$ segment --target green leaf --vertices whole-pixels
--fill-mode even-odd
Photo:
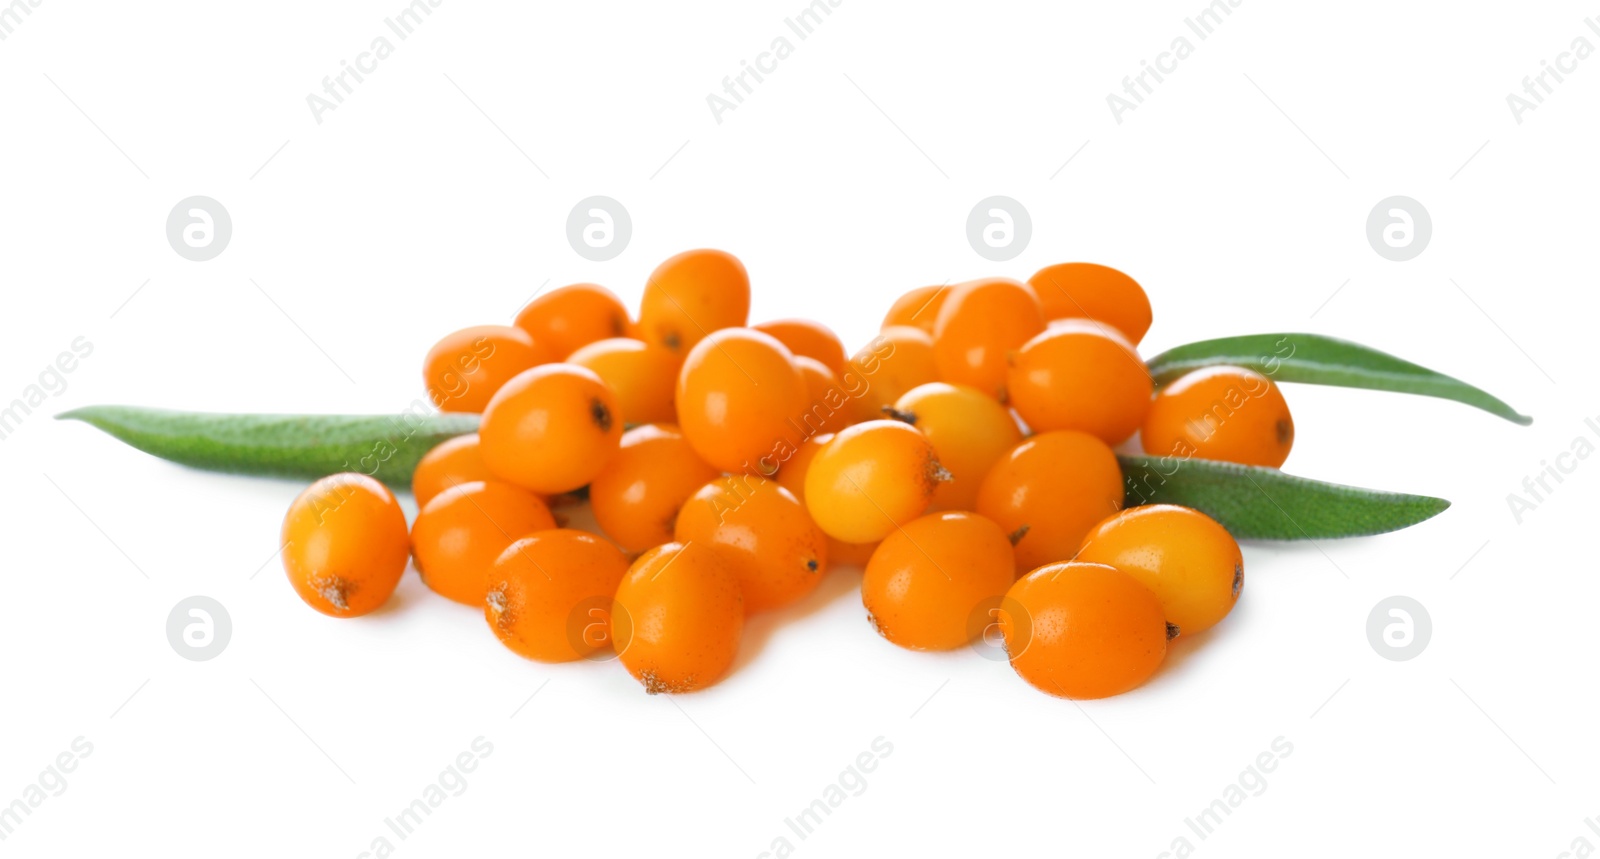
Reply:
[[[1127,506],[1155,503],[1175,504],[1198,509],[1220,522],[1237,539],[1300,540],[1361,536],[1400,530],[1431,518],[1451,506],[1447,500],[1433,497],[1358,488],[1288,475],[1274,469],[1195,459],[1118,455],[1124,472]]]
[[[1291,333],[1246,335],[1202,341],[1174,348],[1151,359],[1147,365],[1157,384],[1165,384],[1194,369],[1222,364],[1249,367],[1279,382],[1296,382],[1401,392],[1453,400],[1470,405],[1524,426],[1533,420],[1483,390],[1456,379],[1360,344],[1315,334]]]
[[[480,417],[475,414],[403,414],[394,416],[214,414],[119,406],[89,406],[57,415],[58,419],[85,421],[143,452],[196,468],[242,474],[313,479],[340,472],[361,471],[399,488],[408,487],[418,459],[432,447],[451,437],[476,431]]]

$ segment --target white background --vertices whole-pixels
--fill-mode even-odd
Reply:
[[[517,4],[447,1],[320,125],[305,98],[369,44],[403,3],[41,3],[0,43],[1,402],[17,396],[78,336],[94,345],[67,385],[0,443],[6,569],[0,577],[0,805],[17,798],[80,735],[94,750],[0,846],[11,855],[104,855],[154,843],[169,855],[356,856],[387,834],[400,855],[759,855],[783,835],[800,856],[1031,854],[1155,857],[1185,835],[1198,856],[1560,855],[1600,812],[1594,720],[1596,457],[1584,462],[1518,524],[1506,500],[1600,416],[1592,377],[1598,58],[1589,58],[1518,124],[1505,98],[1582,35],[1595,4],[1243,3],[1203,42],[1183,26],[1202,2],[910,4],[846,0],[803,42],[784,27],[802,2]],[[1450,511],[1410,531],[1362,540],[1246,546],[1247,584],[1237,611],[1213,633],[1181,639],[1152,683],[1116,699],[1077,703],[1047,697],[973,652],[912,654],[879,640],[862,617],[855,570],[840,570],[806,603],[752,621],[737,670],[709,692],[651,698],[615,664],[536,665],[502,648],[476,612],[435,597],[409,572],[391,608],[355,622],[326,619],[297,601],[274,559],[280,519],[299,485],[189,472],[47,415],[106,402],[226,411],[394,412],[420,395],[420,357],[440,334],[471,323],[506,322],[539,287],[593,279],[636,303],[648,270],[671,253],[705,245],[735,251],[754,278],[754,320],[812,315],[860,347],[905,288],[1082,259],[1120,266],[1146,285],[1156,310],[1145,353],[1221,334],[1310,330],[1365,342],[1481,385],[1537,418],[1528,429],[1450,402],[1299,385],[1286,390],[1300,430],[1288,472],[1451,498]],[[593,193],[617,197],[633,214],[633,242],[612,262],[584,261],[565,242],[568,209]],[[1032,212],[1033,242],[1014,261],[985,262],[965,242],[968,209],[990,194],[1015,196]],[[222,200],[235,224],[231,246],[205,264],[180,259],[163,236],[168,210],[194,193]],[[180,660],[164,638],[168,610],[192,594],[212,595],[232,613],[233,640],[213,662]],[[1412,262],[1385,261],[1365,241],[1368,210],[1395,193],[1416,197],[1433,215],[1432,244]],[[1365,637],[1368,610],[1393,593],[1414,596],[1433,616],[1433,641],[1413,662],[1380,659]],[[494,750],[407,841],[384,827],[480,735]],[[881,736],[894,750],[807,840],[785,826]],[[1281,736],[1294,750],[1206,840],[1185,826]],[[1196,51],[1119,125],[1105,97],[1182,34]],[[795,52],[719,125],[705,98],[782,34]]]

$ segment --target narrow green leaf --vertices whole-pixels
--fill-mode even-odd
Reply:
[[[480,419],[477,414],[327,415],[276,415],[200,413],[122,406],[91,406],[63,413],[56,418],[86,422],[146,453],[196,468],[242,474],[313,479],[336,473],[354,471],[364,472],[396,487],[408,487],[418,459],[432,447],[451,437],[476,431]]]
[[[1237,539],[1300,540],[1359,536],[1395,531],[1424,521],[1448,509],[1449,501],[1433,497],[1358,488],[1288,475],[1274,469],[1194,459],[1119,455],[1125,479],[1127,506],[1164,502],[1196,508],[1222,523]]]
[[[1470,405],[1524,426],[1530,424],[1533,418],[1519,413],[1503,401],[1472,385],[1377,350],[1348,341],[1314,334],[1290,333],[1246,335],[1195,342],[1169,350],[1149,360],[1148,367],[1157,384],[1165,384],[1192,370],[1222,364],[1245,366],[1281,382],[1296,382],[1408,393],[1447,399]]]

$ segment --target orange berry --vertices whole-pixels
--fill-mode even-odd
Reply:
[[[1076,560],[1114,566],[1150,589],[1161,603],[1166,620],[1188,634],[1203,632],[1218,623],[1233,609],[1243,585],[1242,553],[1237,543],[1222,525],[1198,510],[1174,505],[1150,505],[1131,508],[1103,521],[1087,534]]]
[[[530,334],[536,342],[546,345],[562,360],[581,347],[596,341],[625,336],[630,322],[627,310],[617,296],[604,287],[589,283],[579,283],[561,287],[535,297],[516,316],[515,325]]]
[[[996,461],[1023,439],[1022,433],[1010,410],[975,388],[936,382],[919,386],[906,393],[893,406],[895,417],[913,426],[932,442],[940,462],[952,475],[952,480],[941,483],[933,499],[932,510],[973,510],[983,478]]]
[[[812,458],[805,479],[805,504],[816,524],[831,537],[847,543],[877,542],[926,511],[940,483],[949,479],[949,474],[941,465],[931,441],[911,427],[894,419],[862,422],[839,432]]]
[[[848,394],[844,391],[835,374],[819,361],[805,356],[796,356],[794,360],[795,365],[805,382],[808,394],[807,407],[803,421],[804,434],[812,436],[818,433],[832,433],[851,424],[854,410]]]
[[[1036,431],[1077,430],[1093,434],[1112,446],[1121,443],[1140,427],[1149,405],[1153,383],[1143,362],[1129,342],[1114,330],[1093,322],[1073,320],[1051,324],[1050,328],[1027,342],[1015,355],[1008,376],[1009,399],[1025,423]]]
[[[1142,340],[1152,323],[1152,309],[1147,295],[1135,280],[1117,269],[1091,263],[1063,263],[1042,268],[1027,281],[1040,301],[1046,320],[1081,318],[1096,320],[1113,326],[1135,346]]]
[[[1046,327],[1037,297],[1024,284],[1007,278],[992,278],[962,283],[952,287],[940,310],[934,334],[934,352],[940,380],[969,385],[1003,401],[1006,397],[1008,356]]]
[[[949,291],[948,287],[940,285],[915,288],[901,295],[893,304],[883,320],[881,327],[886,328],[893,326],[911,326],[919,328],[932,336],[938,315]]]
[[[1050,695],[1072,698],[1102,698],[1126,692],[1140,685],[1158,670],[1167,650],[1168,630],[1159,601],[1149,589],[1125,573],[1105,565],[1065,561],[1040,567],[1017,581],[1009,591],[998,616],[1013,669],[1026,681]]]
[[[977,512],[997,523],[1014,541],[1018,574],[1048,563],[1072,559],[1086,533],[1106,516],[1121,509],[1124,495],[1123,480],[1117,459],[1105,442],[1082,432],[1058,431],[1038,434],[1015,446],[994,464],[980,486],[976,506]]]
[[[535,532],[510,544],[488,570],[484,612],[490,628],[506,647],[527,658],[544,662],[567,662],[590,656],[601,642],[589,642],[581,634],[584,607],[603,602],[608,605],[630,563],[615,546],[596,536],[578,530],[560,529]]]
[[[669,543],[650,550],[633,563],[616,590],[610,630],[621,662],[649,694],[693,692],[716,683],[736,660],[745,614],[739,578],[718,552],[708,546]]]
[[[481,412],[495,392],[516,375],[532,367],[560,359],[548,346],[536,342],[523,330],[509,326],[485,325],[462,329],[444,337],[428,352],[424,362],[424,380],[430,399],[443,412]]]
[[[675,421],[674,395],[676,380],[681,364],[681,354],[649,345],[642,341],[629,338],[611,338],[593,342],[574,351],[566,362],[591,369],[612,390],[623,422],[628,425],[651,423],[671,423]]]
[[[883,419],[883,406],[890,406],[908,391],[920,385],[935,381],[939,378],[932,337],[920,329],[907,326],[893,326],[882,330],[874,340],[855,354],[840,384],[851,399],[852,422]]]
[[[704,249],[681,253],[661,263],[650,276],[643,292],[639,322],[640,337],[649,343],[683,354],[710,333],[724,328],[741,327],[747,323],[750,300],[749,278],[743,265],[736,257],[723,251]]]
[[[491,481],[460,484],[439,494],[421,509],[413,524],[411,537],[417,567],[425,584],[438,593],[454,601],[476,607],[483,606],[489,567],[511,543],[532,533],[555,528],[555,522],[545,502],[532,493],[504,483]]]
[[[281,529],[282,561],[290,582],[300,599],[317,611],[335,617],[353,617],[366,614],[382,606],[397,587],[411,553],[404,512],[389,489],[371,477],[353,472],[323,477],[301,493],[290,506]]]
[[[805,319],[784,319],[750,326],[755,330],[768,334],[782,343],[797,357],[805,357],[817,360],[836,375],[844,373],[846,365],[845,350],[837,335],[830,329],[821,323]]]
[[[594,371],[571,364],[549,364],[524,372],[506,384],[485,409],[479,431],[481,455],[490,472],[502,480],[535,492],[553,494],[568,492],[588,484],[616,451],[623,429],[614,395]]]
[[[1015,580],[1013,550],[1005,533],[992,521],[973,513],[954,511],[926,515],[910,522],[884,539],[867,564],[861,586],[863,603],[879,635],[900,646],[920,650],[950,650],[967,643],[973,637],[969,618],[982,604],[997,602]]]
[[[674,539],[678,543],[710,546],[720,554],[740,579],[746,612],[752,613],[778,608],[796,601],[815,589],[828,569],[827,539],[794,496],[776,482],[749,475],[735,475],[715,479],[698,490],[683,506],[675,524]]]
[[[458,484],[493,479],[482,459],[478,434],[470,433],[449,439],[431,448],[419,461],[411,479],[411,488],[419,509],[440,493]]]
[[[700,459],[675,425],[647,424],[624,433],[617,453],[590,485],[589,500],[596,522],[606,535],[627,551],[639,552],[672,541],[675,521],[682,506],[700,487],[719,476],[720,472]]]
[[[676,385],[676,406],[681,427],[686,438],[705,462],[727,472],[771,473],[801,439],[808,400],[806,383],[787,348],[770,336],[746,328],[729,328],[713,333],[695,345],[686,358]]]
[[[1277,468],[1288,458],[1294,439],[1294,423],[1281,391],[1268,377],[1244,367],[1215,366],[1190,372],[1158,391],[1145,418],[1141,436],[1142,448],[1151,455],[1189,457]]]

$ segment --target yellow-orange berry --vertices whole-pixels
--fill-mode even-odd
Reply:
[[[1056,264],[1042,269],[1029,278],[1028,284],[1038,297],[1047,320],[1083,318],[1104,322],[1116,328],[1135,346],[1142,340],[1152,323],[1152,310],[1147,295],[1135,280],[1117,269],[1097,264],[1080,262]]]
[[[709,546],[718,551],[740,579],[746,611],[752,613],[778,608],[802,598],[817,587],[828,568],[828,548],[825,534],[813,523],[803,505],[779,483],[748,475],[732,475],[710,481],[685,502],[676,520],[674,539],[679,543]]]
[[[893,405],[893,416],[913,426],[933,443],[941,463],[953,478],[940,484],[933,500],[932,510],[973,510],[981,482],[995,462],[1022,440],[1022,433],[1010,410],[975,388],[936,382],[919,386],[906,393]]]
[[[596,650],[596,643],[586,640],[581,633],[584,607],[610,602],[630,563],[618,548],[593,534],[569,529],[537,531],[510,544],[488,569],[484,611],[487,624],[505,646],[528,659],[546,662],[566,662],[588,657]]]
[[[837,433],[811,460],[805,479],[805,504],[813,519],[826,534],[845,543],[872,543],[883,539],[900,526],[920,516],[927,509],[940,483],[950,478],[930,441],[910,426],[895,420],[879,420],[857,424]]]
[[[886,328],[893,326],[915,326],[932,336],[940,309],[949,291],[948,286],[926,286],[910,290],[900,296],[893,304],[883,320],[881,327]]]
[[[321,613],[336,617],[356,617],[380,608],[395,590],[407,564],[410,546],[403,510],[389,489],[365,474],[345,473],[322,478],[303,491],[290,506],[282,527],[282,561],[292,587],[305,603]]]
[[[610,619],[611,634],[622,665],[652,694],[692,692],[714,684],[730,669],[737,655],[745,614],[739,578],[719,553],[707,545],[669,543],[650,550],[633,563],[617,589]]]
[[[1085,534],[1098,522],[1121,508],[1124,495],[1122,474],[1114,453],[1103,441],[1082,432],[1058,431],[1038,434],[1016,445],[993,465],[980,486],[976,511],[997,523],[1014,541],[1018,573],[1049,563],[1073,558]]]
[[[517,314],[515,325],[532,335],[535,341],[549,347],[557,357],[553,360],[564,360],[580,347],[603,339],[624,337],[630,324],[627,310],[615,294],[601,286],[588,282],[564,286],[537,296]]]
[[[970,618],[982,605],[998,601],[1015,579],[1013,551],[1006,534],[994,522],[973,513],[952,511],[930,514],[907,523],[882,541],[867,563],[862,583],[862,598],[872,623],[882,636],[901,647],[922,650],[949,650],[967,643],[972,637]]]
[[[676,426],[661,424],[646,424],[624,433],[617,453],[590,485],[589,500],[597,525],[616,543],[631,552],[640,552],[671,541],[680,508],[699,488],[719,475],[720,471],[701,460]]]
[[[1026,343],[1015,355],[1007,378],[1011,402],[1025,423],[1036,431],[1077,430],[1095,435],[1110,445],[1120,444],[1139,428],[1149,406],[1153,383],[1145,366],[1129,342],[1114,330],[1090,321],[1070,320],[1052,323],[1049,329]]]
[[[769,335],[781,342],[797,357],[806,357],[819,361],[835,375],[843,374],[847,363],[844,347],[836,334],[824,324],[806,319],[784,319],[753,325],[753,329]]]
[[[998,616],[1012,667],[1025,680],[1047,694],[1071,698],[1101,698],[1126,692],[1142,684],[1158,669],[1166,653],[1169,630],[1155,595],[1131,576],[1107,565],[1065,561],[1040,567],[1017,581],[1009,591]]]
[[[676,407],[682,432],[702,459],[726,472],[773,473],[785,452],[792,449],[802,437],[808,393],[805,381],[787,348],[770,336],[742,327],[719,330],[697,343],[686,358],[676,386]]]
[[[1114,566],[1149,588],[1161,603],[1166,620],[1188,634],[1203,632],[1222,620],[1235,605],[1243,585],[1243,556],[1237,543],[1224,527],[1200,511],[1175,505],[1150,505],[1131,508],[1103,521],[1087,534],[1076,560]]]
[[[419,509],[440,493],[458,484],[493,479],[481,457],[478,434],[472,433],[448,439],[431,449],[420,459],[412,476],[411,488]]]
[[[1037,298],[1026,285],[1006,277],[964,282],[952,287],[940,310],[934,334],[934,353],[940,379],[945,382],[969,385],[999,399],[1006,399],[1008,356],[1045,328],[1045,321]]]
[[[908,391],[920,385],[939,380],[938,369],[935,359],[932,337],[918,327],[892,326],[882,330],[878,336],[855,354],[840,384],[850,399],[851,422],[883,419],[883,408],[891,405]]]
[[[718,250],[702,249],[681,253],[661,263],[650,276],[642,296],[638,336],[647,342],[683,354],[711,332],[726,328],[743,326],[747,323],[750,300],[749,278],[743,264],[733,255]]]
[[[524,372],[506,384],[489,403],[480,426],[480,452],[490,472],[502,480],[541,494],[566,493],[586,485],[600,472],[617,449],[623,429],[613,394],[595,372],[572,364],[549,364]]]
[[[482,608],[489,568],[509,544],[534,532],[555,528],[555,521],[546,504],[531,492],[503,483],[491,481],[460,484],[435,496],[419,513],[412,527],[411,541],[419,574],[430,588],[453,601]]]
[[[674,400],[676,380],[682,361],[682,353],[648,345],[644,341],[628,338],[611,338],[590,343],[571,353],[566,362],[592,370],[609,388],[616,400],[621,419],[627,426],[651,423],[673,423],[676,419]]]
[[[1190,372],[1158,391],[1145,418],[1141,434],[1142,449],[1153,455],[1217,460],[1275,468],[1280,467],[1289,455],[1294,439],[1294,423],[1281,391],[1268,377],[1244,367],[1216,366]]]
[[[481,412],[494,394],[509,380],[529,368],[559,359],[558,355],[546,345],[538,343],[523,330],[509,326],[485,325],[458,330],[441,339],[428,353],[424,362],[424,380],[430,399],[442,412]]]

